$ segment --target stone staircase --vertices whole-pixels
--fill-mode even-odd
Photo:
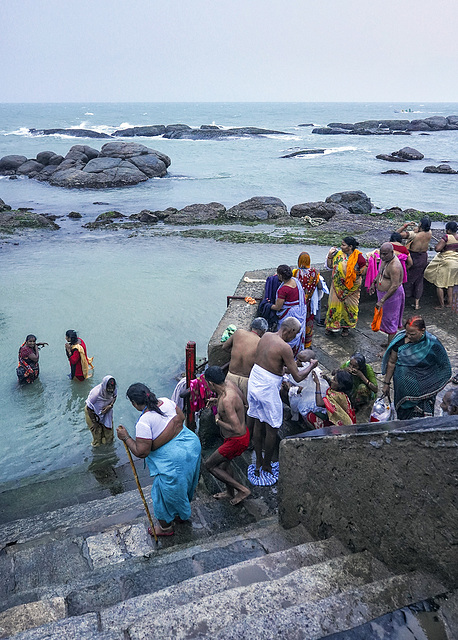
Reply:
[[[258,488],[244,506],[235,507],[211,497],[203,480],[210,484],[214,479],[204,473],[193,503],[191,522],[176,526],[175,537],[161,538],[157,546],[147,532],[147,523],[137,491],[131,491],[82,504],[73,505],[0,525],[0,593],[1,597],[0,638],[13,637],[17,640],[66,639],[135,640],[157,638],[292,638],[319,638],[356,627],[405,606],[420,602],[444,592],[444,587],[428,576],[417,572],[395,576],[368,552],[350,553],[337,539],[314,541],[302,526],[285,531],[278,525],[270,489]]]

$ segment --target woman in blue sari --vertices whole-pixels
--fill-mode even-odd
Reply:
[[[427,331],[424,320],[421,316],[415,315],[408,318],[404,326],[405,330],[398,333],[389,345],[382,362],[382,372],[384,376],[383,393],[388,396],[390,389],[390,383],[393,379],[394,395],[394,401],[398,419],[403,420],[434,415],[434,407],[437,393],[446,386],[451,377],[451,365],[446,351],[439,339]]]
[[[146,458],[150,473],[154,478],[151,494],[155,516],[160,523],[155,528],[157,536],[170,536],[174,534],[173,522],[187,521],[191,515],[190,504],[199,479],[201,446],[197,436],[183,425],[184,415],[174,402],[166,398],[157,398],[145,384],[135,383],[127,391],[127,396],[133,405],[141,414],[136,426],[136,439],[131,438],[125,428],[121,424],[117,430],[118,438],[126,443],[131,452],[139,458]]]

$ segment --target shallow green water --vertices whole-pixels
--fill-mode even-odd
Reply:
[[[104,237],[81,233],[77,236],[65,236],[23,241],[18,246],[6,245],[1,249],[0,351],[1,373],[0,378],[1,450],[0,483],[34,475],[33,481],[46,472],[88,464],[92,461],[91,438],[84,419],[84,402],[91,388],[109,373],[118,381],[119,397],[115,407],[115,424],[123,423],[133,433],[137,414],[125,397],[126,388],[133,382],[144,381],[159,395],[170,395],[176,383],[174,376],[183,369],[186,341],[196,340],[198,355],[206,355],[207,343],[226,308],[226,296],[231,295],[246,270],[264,268],[283,263],[295,263],[298,253],[305,248],[296,246],[232,245],[211,241],[174,238],[131,238],[112,235]],[[82,383],[68,379],[69,367],[64,348],[66,329],[75,329],[86,342],[89,356],[94,356],[94,377]],[[20,388],[15,373],[18,349],[28,333],[36,333],[38,340],[50,343],[40,353],[40,379],[32,385]],[[308,247],[313,261],[323,259],[326,247]],[[116,442],[117,451],[124,460],[121,442]]]

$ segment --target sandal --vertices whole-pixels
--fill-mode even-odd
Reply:
[[[341,333],[341,336],[343,337],[347,337],[351,334],[349,334],[349,330],[346,328],[344,328]]]

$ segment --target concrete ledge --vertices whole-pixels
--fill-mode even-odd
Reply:
[[[458,416],[423,420],[357,426],[341,429],[339,434],[332,434],[332,428],[282,440],[280,448],[279,514],[281,524],[288,528],[302,523],[318,540],[334,535],[355,551],[367,549],[396,571],[420,569],[436,575],[453,589],[458,585],[458,510],[456,501],[458,432]]]

